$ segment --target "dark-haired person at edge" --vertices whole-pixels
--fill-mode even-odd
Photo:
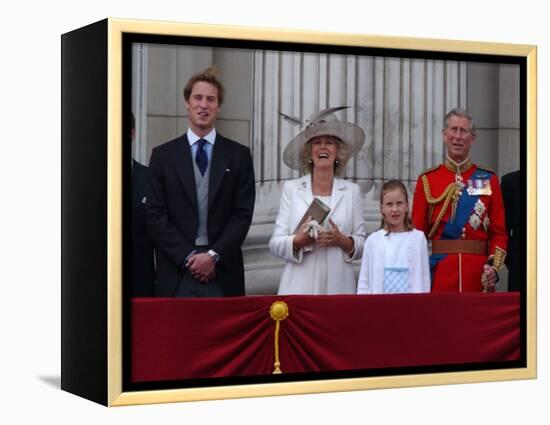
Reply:
[[[245,294],[243,257],[241,247],[250,227],[255,199],[255,184],[251,154],[248,148],[217,133],[215,125],[224,97],[224,91],[215,67],[211,67],[191,77],[184,89],[185,104],[189,115],[189,128],[185,134],[154,149],[150,160],[147,196],[147,205],[149,228],[157,249],[157,296],[168,297],[208,297],[241,296]]]
[[[430,257],[430,265],[433,292],[494,292],[506,255],[508,239],[506,230],[504,208],[498,177],[492,170],[472,163],[470,159],[470,150],[476,138],[476,129],[472,116],[462,109],[453,109],[446,115],[443,136],[447,154],[444,163],[426,171],[418,177],[414,196],[412,218],[414,226],[425,233],[428,240],[432,240],[432,253]]]
[[[131,295],[134,297],[151,297],[155,295],[154,245],[148,230],[147,225],[145,204],[146,200],[145,189],[147,178],[147,167],[132,158],[131,167],[131,177],[132,197],[131,201],[132,215],[132,245],[131,258],[132,288]],[[135,118],[132,113],[131,120],[131,127],[130,131],[132,144],[135,138]]]
[[[505,261],[507,267],[509,272],[508,277],[508,291],[519,291],[521,283],[520,264],[520,243],[521,235],[520,222],[522,203],[520,190],[520,172],[517,171],[504,175],[501,180],[501,185],[504,203],[506,219],[506,226],[509,238],[508,254]]]

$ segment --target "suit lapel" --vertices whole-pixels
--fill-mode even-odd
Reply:
[[[213,201],[226,173],[231,172],[228,166],[231,158],[231,152],[230,145],[226,143],[224,137],[217,134],[215,143],[213,147],[212,157],[210,167],[208,195],[208,206],[210,207]]]
[[[198,211],[197,200],[197,193],[194,174],[192,154],[186,134],[182,135],[174,146],[174,154],[173,158],[178,177],[194,209]]]

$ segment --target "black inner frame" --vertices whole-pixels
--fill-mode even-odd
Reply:
[[[122,340],[123,364],[122,388],[124,392],[135,391],[255,384],[351,378],[388,376],[418,374],[521,368],[527,367],[527,195],[526,166],[527,162],[527,58],[523,57],[423,51],[419,50],[393,49],[281,42],[209,38],[185,36],[171,36],[124,33],[122,39],[122,165],[123,265]],[[420,366],[321,372],[252,376],[235,376],[223,378],[209,378],[131,383],[131,297],[131,220],[131,147],[129,132],[131,115],[132,61],[132,43],[144,43],[248,49],[291,51],[405,58],[462,61],[520,65],[520,162],[522,217],[520,261],[523,279],[520,286],[520,360],[514,361]]]

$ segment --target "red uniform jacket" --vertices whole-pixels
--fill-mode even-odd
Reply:
[[[484,255],[467,253],[439,254],[430,256],[430,263],[432,278],[432,292],[479,292],[483,290],[482,278],[483,266],[490,263],[499,272],[504,261],[508,240],[505,223],[505,217],[502,196],[497,176],[490,170],[482,168],[470,162],[461,165],[458,171],[448,159],[444,164],[424,172],[418,179],[413,200],[412,220],[415,227],[425,233],[427,238],[433,240],[449,239],[454,240],[474,240],[487,242],[488,252]],[[462,180],[462,185],[457,185],[457,170]]]

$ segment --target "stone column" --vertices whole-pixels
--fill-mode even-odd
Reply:
[[[146,138],[147,132],[147,103],[148,55],[148,45],[143,43],[134,43],[132,47],[132,111],[136,120],[135,137],[132,148],[132,155],[135,160],[145,165],[148,163]]]

